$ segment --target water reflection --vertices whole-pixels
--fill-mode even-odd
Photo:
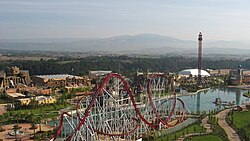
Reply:
[[[240,101],[241,91],[238,89],[236,89],[236,105],[240,105]]]
[[[196,106],[197,104],[196,113],[198,113],[199,115],[200,111],[200,93],[198,93],[197,96],[197,102]]]
[[[190,112],[199,113],[204,111],[208,112],[210,110],[220,110],[224,108],[225,107],[221,105],[217,105],[212,102],[214,102],[216,98],[220,98],[222,101],[227,102],[235,103],[236,105],[240,105],[244,102],[248,101],[248,98],[244,97],[243,94],[247,90],[233,89],[222,88],[220,89],[211,89],[207,91],[198,93],[198,94],[190,96],[185,96],[179,97],[184,100]]]

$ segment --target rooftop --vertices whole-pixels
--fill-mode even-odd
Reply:
[[[198,69],[185,69],[187,70],[183,70],[178,73],[180,75],[184,75],[189,76],[190,75],[194,76],[198,76]],[[201,70],[201,76],[210,76],[210,74],[206,71],[205,70]]]
[[[41,101],[51,99],[53,99],[53,97],[49,96],[39,96],[35,97],[36,102],[37,101]],[[21,101],[25,100],[29,100],[32,98],[21,98],[17,100]]]
[[[26,96],[20,93],[7,93],[7,95],[13,98],[21,97],[25,97]]]
[[[40,78],[47,79],[59,79],[72,78],[77,78],[80,76],[76,76],[67,74],[56,74],[54,75],[37,75],[35,76]]]
[[[104,71],[101,70],[97,71],[90,71],[89,73],[90,75],[99,76],[100,76],[106,75],[113,72],[111,71]]]

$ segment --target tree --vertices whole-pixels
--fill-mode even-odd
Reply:
[[[37,119],[35,119],[37,124],[39,124],[39,130],[41,133],[42,129],[42,126],[41,125],[42,119],[40,115],[35,118]]]
[[[14,115],[14,120],[16,120],[17,127],[19,125],[20,113],[19,112]]]
[[[17,141],[17,132],[20,128],[21,129],[21,127],[19,127],[17,124],[13,126],[13,128],[15,135],[15,141]]]
[[[0,132],[3,131],[5,130],[2,128],[3,123],[5,120],[3,116],[1,114],[0,119]]]
[[[27,121],[31,121],[32,123],[35,122],[34,117],[35,119],[34,114],[35,113],[29,113],[28,115],[27,113],[26,119]]]
[[[36,101],[36,99],[34,97],[29,100],[31,100],[29,104],[31,107],[32,108],[37,108],[38,106],[38,101]]]
[[[35,139],[35,132],[36,134],[35,129],[37,129],[36,125],[33,121],[33,123],[31,123],[31,127],[29,129],[33,130],[33,135]]]

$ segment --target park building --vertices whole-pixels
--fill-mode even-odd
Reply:
[[[187,69],[183,70],[178,73],[178,77],[176,79],[178,83],[177,85],[184,87],[196,86],[197,85],[198,77],[198,69]],[[207,71],[203,70],[201,70],[201,79],[203,87],[207,87],[209,80],[208,78],[211,76]]]
[[[212,76],[222,76],[229,75],[231,70],[232,69],[208,69],[209,74]]]
[[[4,93],[4,96],[10,100],[11,100],[15,101],[21,105],[29,105],[33,98],[34,100],[37,104],[37,105],[46,104],[51,104],[56,102],[56,98],[51,96],[46,96],[40,94],[43,92],[40,92],[44,90],[40,89],[32,89],[32,91],[29,91],[33,93],[30,95],[27,93],[20,93],[21,91],[19,89],[11,88],[7,90],[6,89],[6,93]],[[46,95],[48,95],[52,92],[48,92],[50,93]],[[46,91],[45,93],[47,93]],[[34,95],[35,93],[35,97]],[[32,98],[31,96],[32,94]]]
[[[198,77],[198,69],[186,69],[181,71],[177,74],[180,76],[187,77],[191,77],[189,76],[194,77]],[[201,70],[201,77],[209,77],[210,75],[207,71],[203,70]]]
[[[20,85],[26,85],[26,86],[30,84],[31,83],[30,74],[29,76],[29,71],[27,70],[20,70],[18,67],[14,66],[16,67],[8,68],[5,70],[1,70],[0,73],[0,89],[3,91],[9,88],[15,88]]]
[[[34,101],[37,102],[38,105],[47,104],[52,104],[56,102],[56,99],[54,97],[50,96],[36,96],[38,97],[34,97]],[[31,103],[32,99],[33,98],[21,98],[17,100],[20,104],[21,105],[29,105]]]
[[[26,97],[27,96],[21,93],[15,92],[11,92],[13,93],[6,93],[4,94],[6,98],[7,97],[9,99],[16,100],[17,99]]]
[[[231,85],[249,85],[250,83],[250,71],[245,69],[242,69],[241,65],[239,65],[237,69],[231,69],[228,80],[228,84]]]
[[[98,70],[96,71],[89,71],[89,78],[94,79],[101,78],[99,77],[105,76],[113,72],[111,71]]]
[[[33,83],[33,84],[37,86],[50,87],[64,87],[68,86],[72,87],[83,86],[90,86],[91,84],[91,80],[86,77],[77,76],[66,74],[55,74],[53,75],[36,75],[32,77]]]

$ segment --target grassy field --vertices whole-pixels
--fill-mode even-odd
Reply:
[[[179,131],[178,131],[175,133],[170,134],[163,137],[159,137],[155,140],[158,141],[170,141],[174,140],[184,134],[197,133],[204,132],[203,127],[198,123],[195,124],[190,126]]]
[[[197,136],[191,137],[184,141],[222,141],[224,140],[218,137],[219,136],[211,135],[206,135],[202,136]]]
[[[236,127],[237,128],[241,128],[245,126],[250,124],[250,119],[249,121],[250,117],[250,109],[249,111],[243,112],[244,111],[238,112],[234,112],[233,115],[233,120],[234,124]]]
[[[233,119],[233,124],[236,129],[237,132],[241,138],[245,140],[249,140],[250,138],[250,119],[249,121],[250,117],[250,109],[249,111],[245,111],[233,112]],[[232,118],[231,116],[229,117],[228,118],[228,119]]]
[[[15,115],[19,113],[20,114],[26,114],[33,113],[35,116],[46,115],[47,118],[52,118],[58,116],[59,116],[59,112],[57,112],[61,109],[63,109],[69,107],[70,105],[59,104],[55,105],[57,104],[53,105],[47,105],[32,109],[25,109],[19,110],[9,111],[5,114],[12,113],[10,114]]]

